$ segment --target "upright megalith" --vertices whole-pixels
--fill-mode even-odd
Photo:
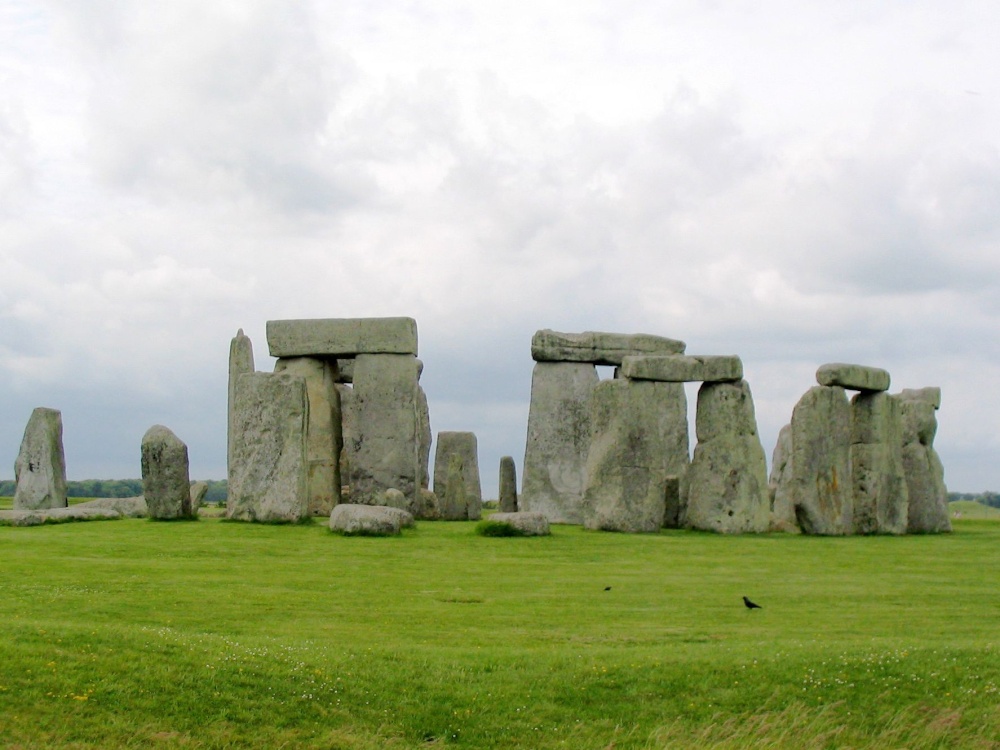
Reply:
[[[447,460],[445,478],[441,488],[435,491],[439,501],[439,519],[448,521],[469,520],[469,495],[465,478],[463,456],[459,453],[451,453]],[[437,465],[434,472],[437,474]]]
[[[943,466],[933,446],[937,428],[936,411],[940,408],[941,396],[939,387],[918,389],[905,389],[894,397],[899,401],[902,421],[902,459],[908,494],[908,511],[907,532],[912,533],[938,533],[951,531]]]
[[[850,460],[852,481],[854,534],[905,534],[908,520],[908,490],[903,468],[902,449],[902,426],[899,402],[885,391],[863,391],[855,394],[851,402],[851,437]]]
[[[704,382],[699,390],[696,415],[696,432],[698,440],[687,476],[687,501],[685,511],[685,525],[691,528],[727,533],[751,533],[768,531],[770,512],[765,454],[758,435],[751,390],[745,380],[732,382]]]
[[[307,430],[309,407],[305,380],[299,376],[283,373],[250,373],[238,377],[235,390],[234,455],[229,469],[227,516],[233,520],[272,522],[296,522],[308,515],[308,471]]]
[[[232,461],[233,451],[235,395],[236,382],[239,376],[255,371],[252,344],[251,340],[245,335],[241,327],[235,337],[231,340],[229,358],[228,395],[228,431],[227,464]]]
[[[452,455],[460,455],[462,460],[462,473],[465,483],[465,493],[466,497],[464,518],[468,520],[478,520],[481,515],[482,499],[481,479],[478,463],[478,448],[476,436],[473,432],[450,431],[440,431],[437,436],[437,442],[435,454],[434,491],[440,498],[443,492],[447,494],[446,486],[449,479],[450,461]]]
[[[792,459],[792,424],[787,424],[780,430],[772,456],[771,469],[768,482],[771,518],[770,527],[772,531],[799,532],[795,514],[794,498],[791,493]]]
[[[498,511],[506,513],[515,513],[518,509],[518,502],[516,472],[516,467],[513,457],[505,456],[500,459],[499,478]]]
[[[36,510],[67,507],[66,474],[62,434],[62,423],[61,412],[52,408],[38,407],[33,410],[25,429],[14,469],[16,485],[13,506],[14,510]]]
[[[162,425],[153,425],[145,434],[141,442],[141,468],[143,491],[150,519],[171,520],[193,517],[188,452],[187,446],[168,428]]]
[[[688,463],[687,403],[683,385],[679,383],[620,380],[602,380],[594,390],[591,400],[591,437],[587,458],[587,474],[583,505],[584,525],[589,528],[628,532],[656,532],[664,526],[668,508],[668,493],[677,477],[685,474]]]
[[[423,362],[417,358],[418,375],[417,396],[417,419],[418,429],[417,433],[418,455],[420,478],[419,487],[426,490],[430,486],[429,465],[429,457],[433,435],[430,420],[429,406],[426,394],[419,381],[423,371]]]

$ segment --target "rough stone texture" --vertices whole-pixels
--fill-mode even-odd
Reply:
[[[586,463],[590,440],[590,397],[599,380],[594,364],[537,362],[533,371],[521,494],[519,500],[520,511],[542,512],[551,522],[579,524],[583,522],[582,503],[587,471]]]
[[[551,535],[550,526],[548,521],[542,513],[522,512],[498,512],[489,517],[490,522],[506,524],[526,536],[538,536]]]
[[[685,511],[685,525],[692,528],[732,534],[768,531],[770,517],[765,454],[758,435],[752,397],[748,384],[743,380],[736,382],[704,383],[699,390],[697,406],[696,429],[698,441],[687,476],[687,501]]]
[[[192,514],[196,514],[203,504],[208,491],[208,484],[203,481],[196,481],[191,484],[190,489],[190,494],[191,510]]]
[[[591,438],[587,462],[587,480],[583,504],[584,525],[589,528],[628,532],[657,532],[665,523],[668,481],[686,473],[688,462],[687,404],[683,384],[646,381],[605,380],[597,385],[591,397]]]
[[[417,509],[416,517],[425,520],[438,520],[442,517],[438,499],[436,494],[430,490],[425,488],[420,488],[418,495],[419,501],[419,506]]]
[[[112,508],[88,507],[84,503],[71,506],[57,508],[30,510],[0,510],[0,525],[19,526],[36,526],[48,522],[91,521],[96,520],[112,520],[122,518],[124,514],[118,512]]]
[[[447,480],[451,455],[461,455],[463,475],[466,483],[466,491],[471,503],[473,499],[481,508],[482,496],[480,473],[478,463],[478,450],[477,439],[474,433],[458,431],[440,431],[437,436],[433,490],[439,495],[444,491]]]
[[[337,360],[338,383],[345,384],[349,384],[353,383],[354,364],[354,358],[342,358]]]
[[[666,355],[660,356],[646,355],[624,357],[621,369],[622,376],[630,379],[669,382],[719,382],[740,380],[743,376],[743,366],[740,357],[732,355]]]
[[[383,493],[381,505],[384,506],[397,508],[402,510],[406,510],[408,505],[407,501],[402,492],[394,488],[389,488]]]
[[[76,508],[89,507],[113,510],[121,516],[131,518],[140,518],[148,516],[148,508],[144,495],[130,498],[97,498],[71,507]]]
[[[314,516],[328,516],[331,511],[341,500],[340,454],[343,447],[340,393],[336,387],[337,375],[335,360],[326,360],[310,357],[280,358],[275,365],[275,373],[283,372],[301,377],[305,380],[308,403],[307,445],[308,467],[308,513]]]
[[[791,493],[792,461],[792,427],[789,423],[780,430],[773,454],[768,486],[771,513],[770,530],[793,532],[799,531],[795,515],[794,499]]]
[[[231,341],[229,358],[228,399],[228,430],[227,467],[232,460],[233,450],[234,428],[235,390],[237,378],[241,375],[255,372],[252,344],[251,340],[245,335],[241,327],[237,334]]]
[[[63,507],[67,507],[65,462],[63,445],[61,411],[44,407],[38,407],[33,410],[25,429],[14,469],[16,485],[13,506],[14,510],[34,510]]]
[[[500,512],[509,513],[515,513],[518,509],[516,467],[513,457],[505,456],[500,459],[498,506]]]
[[[162,425],[153,425],[145,434],[141,443],[141,468],[144,494],[151,518],[162,520],[192,517],[191,488],[187,446],[168,428]]]
[[[468,520],[469,512],[468,508],[469,498],[466,481],[464,476],[463,459],[461,453],[451,453],[448,458],[446,479],[443,486],[443,491],[439,490],[435,493],[439,499],[440,519],[449,521],[460,520]],[[434,470],[437,472],[437,465]]]
[[[864,391],[855,395],[851,400],[852,421],[850,459],[854,508],[853,512],[854,534],[902,534],[906,532],[908,515],[908,490],[903,468],[902,451],[902,424],[898,400],[884,392]]]
[[[332,319],[284,320],[267,321],[266,328],[270,355],[276,357],[321,356],[340,358],[356,357],[361,354],[382,354],[417,355],[417,325],[414,319],[406,317],[385,318]]]
[[[399,489],[407,499],[407,510],[414,512],[419,504],[418,493],[420,488],[418,367],[416,358],[412,355],[368,354],[356,357],[353,401],[356,435],[356,449],[349,458],[351,497],[354,504],[378,505],[385,490],[391,488]]]
[[[341,503],[331,512],[329,525],[331,529],[349,535],[385,536],[398,535],[403,527],[410,527],[414,525],[413,516],[406,511],[394,507]]]
[[[917,401],[926,403],[931,405],[935,411],[941,408],[941,387],[926,387],[918,389],[903,389],[900,393],[895,395],[902,401]],[[936,416],[933,420],[936,428]]]
[[[667,528],[680,528],[685,511],[686,491],[684,475],[666,475],[665,480],[665,508],[663,525]]]
[[[273,522],[297,522],[308,514],[306,427],[308,422],[308,403],[304,378],[289,374],[252,373],[240,376],[237,381],[234,431],[236,438],[233,462],[229,470],[227,516],[234,520]]]
[[[425,489],[429,487],[429,461],[432,438],[428,401],[423,387],[418,384],[417,403],[418,431],[417,439],[418,445],[418,458],[420,473],[420,487]]]
[[[341,413],[342,447],[340,456],[341,502],[348,502],[346,495],[347,487],[351,476],[350,467],[360,447],[360,435],[358,425],[358,411],[353,386],[337,383],[336,388],[340,397]]]
[[[939,388],[906,389],[894,397],[899,401],[902,423],[902,459],[908,494],[908,509],[907,532],[912,533],[938,533],[951,531],[943,464],[932,445],[937,429],[936,411],[941,404]]]
[[[622,334],[598,332],[563,333],[545,329],[536,332],[532,338],[531,351],[533,359],[537,362],[571,362],[607,365],[621,365],[624,356],[642,354],[674,354],[683,353],[685,346],[684,342],[663,337],[645,334]]]
[[[853,364],[829,363],[819,367],[816,374],[817,382],[822,386],[834,386],[852,390],[867,391],[887,391],[890,384],[890,375],[886,370],[878,368]]]
[[[794,508],[797,524],[803,533],[818,535],[845,535],[853,532],[853,504],[851,484],[850,450],[851,440],[851,408],[842,387],[815,386],[804,394],[794,408],[791,422],[792,440],[791,471],[789,479],[788,496]]]

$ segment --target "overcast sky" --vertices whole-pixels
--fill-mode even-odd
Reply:
[[[765,453],[823,362],[844,361],[886,367],[896,389],[937,385],[944,390],[936,444],[952,491],[1000,490],[1000,10],[995,0],[777,0],[455,1],[136,0],[0,0],[0,457],[9,479],[27,418],[36,405],[61,409],[70,479],[138,477],[140,437],[153,423],[167,424],[189,445],[192,478],[224,478],[228,342],[241,326],[254,342],[257,369],[272,370],[263,328],[268,319],[405,315],[417,319],[433,430],[475,430],[486,497],[495,497],[499,457],[512,454],[522,469],[531,373],[530,340],[535,330],[645,332],[685,340],[691,354],[740,354],[754,396]]]

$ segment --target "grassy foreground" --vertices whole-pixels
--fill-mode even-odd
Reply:
[[[472,523],[425,523],[395,539],[332,536],[323,526],[262,526],[203,520],[193,524],[128,520],[0,529],[0,746],[24,748],[185,747],[466,748],[1000,748],[1000,523],[960,519],[951,535],[892,538],[724,537],[690,532],[627,536],[558,526],[550,538],[486,538],[474,535]],[[752,613],[742,606],[743,593],[764,606]]]

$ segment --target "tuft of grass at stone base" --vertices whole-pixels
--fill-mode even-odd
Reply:
[[[508,523],[499,522],[485,519],[478,522],[475,528],[475,532],[481,536],[490,537],[522,537],[527,535],[524,532]]]

